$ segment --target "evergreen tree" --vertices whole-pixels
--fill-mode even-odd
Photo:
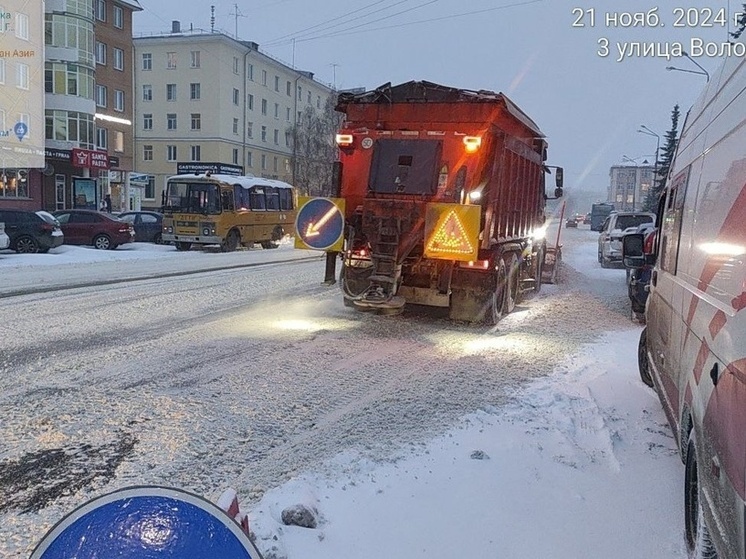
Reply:
[[[746,28],[746,3],[744,3],[742,8],[736,19],[737,27],[736,31],[729,33],[733,39],[738,39]]]
[[[643,210],[656,212],[659,198],[664,189],[677,144],[678,132],[678,123],[680,115],[679,105],[677,103],[672,110],[671,119],[671,127],[666,133],[664,139],[664,146],[659,154],[656,162],[657,172],[654,178],[653,184],[646,197],[643,206]]]

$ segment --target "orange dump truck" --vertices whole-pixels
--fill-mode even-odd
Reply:
[[[451,88],[427,82],[414,81],[395,86],[388,84],[364,93],[340,93],[337,109],[346,116],[336,140],[340,150],[338,189],[345,202],[346,229],[340,283],[346,305],[363,310],[400,311],[406,303],[448,307],[451,319],[494,324],[503,314],[511,312],[524,292],[540,289],[545,249],[545,176],[552,171],[545,163],[547,144],[538,126],[502,93]],[[562,170],[556,167],[554,197],[562,195]]]

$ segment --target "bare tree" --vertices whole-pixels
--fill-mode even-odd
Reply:
[[[288,129],[293,149],[293,183],[303,194],[311,196],[333,196],[332,175],[332,166],[337,157],[337,148],[335,142],[335,135],[338,131],[343,118],[342,114],[335,111],[336,95],[331,95],[320,110],[309,106],[302,112],[300,120]]]

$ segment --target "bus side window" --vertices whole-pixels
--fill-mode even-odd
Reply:
[[[246,210],[250,207],[249,198],[249,194],[248,190],[244,188],[240,185],[236,184],[234,187],[234,192],[235,208],[238,210]]]
[[[226,190],[221,192],[222,198],[222,211],[234,211],[234,203],[233,192]]]
[[[263,187],[259,187],[255,186],[250,189],[250,206],[252,210],[266,210],[266,205]]]
[[[293,210],[292,195],[292,191],[288,188],[279,188],[279,193],[280,209],[284,211]]]
[[[265,187],[266,194],[267,210],[279,211],[280,207],[278,189],[275,187]]]

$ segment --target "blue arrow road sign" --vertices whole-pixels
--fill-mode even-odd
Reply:
[[[49,531],[31,555],[31,559],[90,559],[124,557],[128,559],[262,559],[260,554],[238,524],[216,505],[196,495],[176,489],[161,487],[133,487],[110,493],[93,500],[72,512]]]
[[[296,220],[296,234],[308,248],[320,250],[328,250],[341,240],[344,228],[344,217],[339,207],[330,198],[312,198],[299,209]]]

